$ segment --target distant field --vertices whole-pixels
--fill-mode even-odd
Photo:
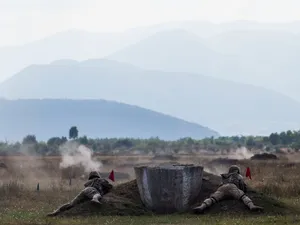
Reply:
[[[138,224],[150,225],[159,224],[176,224],[181,225],[188,224],[271,224],[300,224],[300,214],[264,216],[265,215],[239,215],[235,214],[209,215],[209,214],[198,216],[189,214],[160,216],[99,216],[68,218],[46,218],[45,215],[53,210],[61,204],[66,202],[73,198],[81,188],[85,180],[79,176],[85,171],[78,169],[70,187],[68,178],[64,178],[64,171],[58,167],[62,157],[1,157],[0,161],[7,164],[8,170],[0,169],[1,182],[0,191],[0,224],[43,224],[48,225],[53,224]],[[300,211],[300,172],[300,163],[297,162],[299,158],[299,154],[294,154],[279,160],[269,161],[259,161],[243,160],[237,161],[244,173],[246,167],[250,166],[252,174],[252,180],[247,180],[248,185],[266,194],[277,198]],[[204,165],[205,170],[218,174],[225,171],[229,165],[225,161],[223,165],[214,164],[210,161],[218,157],[209,158],[200,155],[194,156],[176,156],[176,160],[153,160],[151,156],[98,156],[95,158],[103,160],[103,172],[108,172],[113,169],[118,172],[128,172],[130,175],[130,179],[120,179],[115,183],[121,183],[129,180],[134,179],[133,166],[142,163],[156,163],[156,164],[169,162],[188,163],[198,163]],[[40,191],[36,192],[36,186],[38,182],[40,185]]]

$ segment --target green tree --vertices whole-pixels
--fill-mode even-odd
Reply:
[[[248,139],[244,136],[242,136],[241,135],[240,140],[241,145],[245,145],[246,143],[246,139]]]
[[[252,147],[256,145],[255,144],[254,137],[251,136],[247,138],[246,144],[248,147]]]
[[[210,141],[211,144],[215,144],[214,136],[211,136]]]
[[[133,146],[133,144],[131,140],[127,138],[123,139],[120,139],[115,143],[113,147],[115,148],[119,148],[123,147],[128,148],[132,148]]]
[[[294,135],[292,131],[290,130],[289,129],[286,133],[286,137],[288,144],[291,144],[294,140]]]
[[[279,135],[280,139],[280,143],[284,145],[288,144],[288,140],[287,136],[285,132],[281,132]]]
[[[262,141],[265,143],[268,143],[269,141],[269,137],[263,137]]]
[[[38,143],[36,139],[36,136],[34,135],[28,135],[24,137],[22,143],[23,144],[37,144]]]
[[[50,138],[47,142],[47,145],[50,146],[59,146],[67,141],[67,138],[65,137],[60,137],[62,138],[58,137],[54,137]]]
[[[271,133],[271,136],[270,134],[269,139],[272,145],[276,145],[280,144],[280,135],[279,137],[278,133]]]
[[[240,140],[239,136],[233,136],[232,139],[233,142],[239,143],[240,141]]]
[[[69,139],[74,139],[78,138],[78,130],[76,126],[72,126],[69,131]]]
[[[86,135],[84,135],[84,136],[79,138],[79,140],[78,140],[80,144],[84,145],[88,145],[88,139]]]

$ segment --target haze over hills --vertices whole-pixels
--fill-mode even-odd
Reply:
[[[127,47],[109,56],[107,58],[129,63],[147,69],[156,69],[166,71],[197,73],[220,78],[261,86],[284,93],[300,101],[300,92],[295,84],[299,83],[300,79],[298,75],[300,71],[300,67],[296,60],[300,57],[300,42],[299,35],[284,32],[274,31],[261,31],[257,30],[245,31],[242,30],[223,33],[208,39],[202,39],[194,34],[183,30],[175,30],[171,31],[163,31],[155,34],[137,43]]]
[[[93,33],[80,30],[67,31],[21,46],[0,48],[0,81],[5,77],[13,76],[0,84],[0,96],[8,98],[42,98],[105,99],[136,105],[200,124],[217,130],[223,135],[248,134],[268,134],[275,131],[299,128],[300,123],[298,119],[299,111],[300,92],[298,87],[300,67],[297,61],[300,55],[300,22],[271,24],[245,21],[217,24],[193,21],[185,21],[160,24],[132,29],[118,33]]]
[[[127,137],[142,138],[159,137],[166,140],[174,140],[185,137],[191,137],[199,139],[206,137],[219,136],[217,132],[194,123],[190,123],[173,117],[145,109],[135,106],[120,103],[101,100],[66,100],[48,99],[46,100],[18,100],[12,101],[4,100],[0,100],[0,139],[17,140],[22,140],[23,137],[29,134],[35,134],[39,140],[47,140],[51,137],[62,136],[68,136],[68,132],[71,126],[77,126],[80,136],[86,135],[89,137],[103,138],[110,137]]]
[[[283,130],[296,129],[299,125],[300,104],[294,100],[279,93],[262,88],[219,79],[201,75],[182,72],[165,72],[154,70],[144,70],[131,65],[108,60],[94,60],[80,62],[65,60],[46,65],[31,65],[0,85],[0,96],[11,99],[26,98],[44,98],[93,99],[103,99],[116,101],[139,106],[203,125],[218,131],[222,135],[251,134],[267,134]]]
[[[300,101],[300,93],[298,87],[300,80],[299,74],[300,70],[300,66],[298,62],[300,55],[300,35],[288,32],[271,31],[261,30],[252,31],[242,30],[223,33],[217,36],[207,39],[207,46],[218,51],[219,53],[234,55],[241,59],[242,71],[243,76],[250,78],[247,82],[256,83],[260,82],[260,85],[278,90],[291,96]],[[251,62],[247,68],[244,62]]]
[[[56,34],[37,41],[32,42],[22,46],[0,48],[0,60],[5,63],[0,66],[0,81],[11,76],[26,67],[32,64],[41,64],[48,63],[60,59],[66,59],[83,60],[91,58],[100,58],[112,53],[144,37],[139,34],[127,32],[121,33],[93,33],[81,30],[68,30],[70,31],[60,32]]]
[[[179,30],[172,30],[159,32],[133,45],[127,47],[111,55],[107,56],[107,58],[123,62],[126,62],[147,69],[152,69],[165,71],[198,73],[210,76],[220,77],[225,79],[230,76],[230,79],[235,80],[244,75],[237,73],[240,63],[238,57],[228,55],[224,55],[217,52],[206,46],[205,40],[190,32],[181,29]]]
[[[207,22],[191,21],[179,21],[154,25],[146,27],[140,27],[117,33],[95,33],[78,30],[72,30],[64,32],[21,46],[0,48],[0,59],[2,63],[0,67],[0,81],[18,72],[22,69],[32,64],[46,64],[59,59],[65,59],[84,60],[111,56],[111,59],[116,59],[131,63],[137,66],[145,66],[149,69],[161,69],[171,71],[197,73],[265,87],[288,95],[300,101],[300,93],[297,87],[299,80],[298,76],[300,69],[297,60],[299,53],[299,42],[300,22],[282,23],[260,23],[248,21],[239,21],[227,23],[215,24]],[[173,49],[167,55],[171,45]],[[165,61],[166,56],[171,57]],[[160,43],[159,48],[155,44]]]
[[[176,21],[157,24],[149,26],[135,28],[127,30],[128,32],[138,34],[147,34],[148,37],[158,32],[166,31],[170,30],[183,29],[189,32],[193,33],[201,38],[208,39],[212,37],[220,35],[220,34],[239,30],[252,32],[267,31],[274,32],[274,31],[287,33],[298,34],[300,33],[300,21],[287,22],[281,23],[272,23],[262,22],[243,20],[239,20],[230,22],[218,23],[214,23],[206,21],[198,21],[191,20],[187,21]]]

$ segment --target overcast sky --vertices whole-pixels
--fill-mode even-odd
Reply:
[[[91,31],[118,31],[134,27],[154,24],[162,22],[185,20],[201,20],[215,22],[226,22],[234,20],[251,20],[265,22],[282,22],[300,20],[300,0],[0,0],[0,46],[12,45],[25,43],[29,41],[39,39],[57,32],[74,28],[83,29]]]

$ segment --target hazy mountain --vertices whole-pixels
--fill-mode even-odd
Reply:
[[[252,31],[242,30],[236,31],[226,32],[211,38],[207,40],[207,46],[223,54],[234,55],[238,57],[243,63],[241,64],[243,77],[246,75],[248,83],[257,84],[280,91],[294,97],[300,101],[300,94],[299,90],[300,76],[299,78],[300,67],[298,60],[300,57],[300,35],[286,32],[259,30]],[[243,62],[248,62],[248,65],[247,65]]]
[[[4,100],[0,100],[0,137],[3,141],[4,137],[10,140],[21,140],[26,134],[35,134],[38,139],[46,140],[54,136],[68,136],[69,128],[74,125],[78,128],[80,136],[85,135],[89,137],[124,137],[147,138],[158,136],[163,139],[172,140],[187,137],[201,138],[205,137],[218,136],[218,133],[214,131],[194,123],[190,123],[173,117],[152,111],[135,106],[103,100],[18,100],[12,101]]]
[[[56,60],[50,63],[53,65],[75,65],[79,63],[78,61],[71,59],[63,59],[59,60]]]
[[[300,56],[300,43],[299,36],[294,34],[276,31],[262,31],[258,30],[244,31],[234,31],[223,33],[208,39],[202,39],[196,35],[183,30],[174,30],[172,31],[165,31],[157,33],[139,42],[125,48],[107,57],[108,58],[133,64],[146,69],[156,69],[165,71],[186,72],[198,73],[225,79],[266,87],[289,95],[300,101],[300,93],[297,87],[300,81],[299,75],[300,67],[297,61]]]
[[[7,98],[61,98],[84,99],[100,99],[113,100],[139,106],[198,123],[216,130],[223,135],[240,134],[267,134],[271,132],[290,129],[297,129],[300,125],[299,119],[300,109],[299,103],[279,93],[262,88],[195,74],[155,71],[148,71],[136,68],[131,65],[107,60],[89,60],[72,65],[65,63],[45,65],[33,65],[25,69],[0,85],[0,96]]]
[[[147,69],[152,69],[173,72],[182,72],[197,73],[220,78],[247,83],[251,83],[253,76],[256,78],[256,74],[251,72],[254,64],[250,61],[243,61],[243,59],[233,54],[226,54],[218,52],[217,49],[210,48],[207,41],[194,34],[184,30],[171,30],[159,32],[119,51],[107,57],[107,58],[129,63]],[[250,68],[250,69],[245,72],[245,68]]]
[[[241,30],[252,31],[269,31],[288,32],[296,34],[300,33],[300,21],[289,22],[283,23],[267,23],[252,21],[242,20],[230,22],[220,23],[213,23],[205,21],[196,21],[190,20],[192,21],[177,21],[169,22],[143,27],[138,27],[127,31],[139,33],[143,32],[148,32],[149,35],[154,33],[168,30],[179,29],[184,29],[190,32],[194,33],[203,38],[209,38],[216,35],[226,32]]]
[[[170,31],[165,31],[157,33],[131,46],[127,47],[108,57],[108,58],[134,64],[143,68],[163,70],[167,71],[186,72],[201,72],[204,74],[209,75],[215,71],[212,70],[219,70],[218,65],[231,65],[233,62],[230,57],[225,57],[205,46],[204,41],[197,36],[184,30],[172,30]]]
[[[71,30],[58,33],[40,40],[35,41],[21,46],[7,47],[0,48],[0,59],[2,63],[0,66],[0,81],[16,73],[25,67],[34,64],[44,64],[59,59],[67,59],[84,60],[92,58],[100,58],[111,54],[152,35],[158,32],[179,29],[183,29],[205,39],[228,32],[234,31],[245,30],[250,32],[255,36],[257,31],[268,31],[300,33],[300,22],[271,24],[269,23],[260,23],[248,21],[239,21],[227,23],[215,24],[207,22],[195,21],[178,21],[131,29],[122,32],[110,33],[96,33],[79,30]],[[187,60],[198,60],[190,57]]]
[[[0,48],[0,61],[3,62],[0,66],[0,81],[3,81],[3,79],[11,76],[26,67],[32,64],[42,64],[51,62],[58,59],[65,59],[84,60],[92,58],[100,58],[112,53],[147,36],[147,34],[142,34],[138,32],[107,33],[95,33],[79,30],[69,30],[71,31],[61,32],[37,41],[32,42],[22,46]]]

